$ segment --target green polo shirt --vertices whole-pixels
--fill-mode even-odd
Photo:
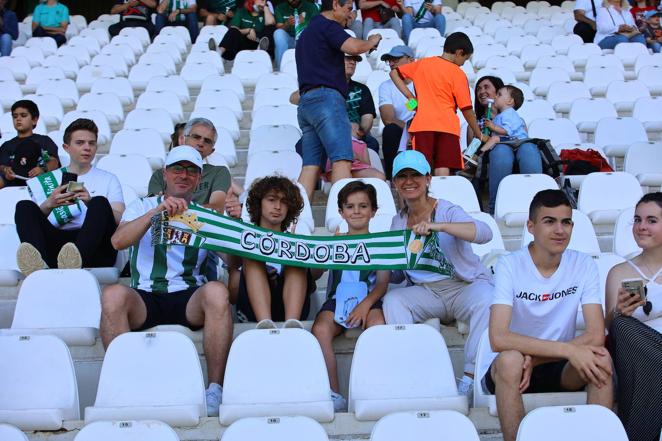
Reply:
[[[296,9],[300,15],[303,14],[304,22],[304,27],[308,25],[309,21],[315,16],[319,14],[319,10],[316,4],[304,0],[302,0]],[[277,24],[281,24],[286,23],[293,14],[295,9],[287,2],[285,2],[278,5],[275,9],[275,19]],[[294,26],[285,29],[293,38],[295,34]]]

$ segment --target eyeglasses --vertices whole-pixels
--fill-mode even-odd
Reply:
[[[190,133],[192,134],[186,135],[186,137],[191,138],[195,141],[198,142],[202,141],[205,144],[212,146],[215,144],[215,141],[209,138],[203,137],[200,135],[194,133]]]
[[[173,165],[169,166],[168,165],[167,170],[177,175],[180,175],[186,172],[189,175],[195,176],[200,175],[201,171],[196,165],[191,165],[186,167],[178,164]]]

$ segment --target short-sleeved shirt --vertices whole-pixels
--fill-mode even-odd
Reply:
[[[525,121],[518,115],[514,108],[510,107],[505,109],[493,119],[494,124],[506,130],[508,138],[515,139],[523,139],[528,138]]]
[[[590,304],[601,304],[599,276],[596,264],[589,255],[573,250],[566,250],[563,254],[558,269],[548,278],[540,274],[531,257],[529,249],[526,247],[500,258],[495,271],[495,287],[492,305],[506,305],[512,307],[512,313],[510,327],[511,332],[543,340],[565,342],[572,340],[575,336],[577,315],[580,306]],[[486,357],[482,365],[477,368],[478,378],[482,378],[496,356],[493,352],[492,357]]]
[[[414,132],[427,131],[449,133],[460,137],[460,122],[456,114],[457,108],[463,110],[472,108],[472,104],[467,77],[462,69],[457,65],[440,57],[429,57],[401,66],[397,68],[402,76],[413,80],[418,102],[418,108],[409,131]]]
[[[227,193],[231,184],[231,176],[227,167],[223,166],[215,166],[208,164],[204,164],[200,182],[193,195],[193,202],[201,205],[208,204],[212,193],[216,191],[221,191]],[[153,195],[157,195],[162,194],[165,190],[165,184],[163,178],[163,170],[157,170],[152,174],[148,187],[148,194]]]
[[[152,245],[152,234],[149,228],[139,242],[129,248],[129,257],[131,277],[130,282],[131,287],[150,292],[163,293],[171,293],[197,287],[205,283],[205,279],[200,270],[208,252],[200,248],[180,246]],[[129,205],[123,215],[121,222],[130,222],[142,216],[159,205],[162,200],[162,196],[137,199]]]
[[[392,105],[395,113],[395,118],[405,122],[409,121],[414,116],[414,112],[407,109],[405,105],[406,99],[402,93],[398,89],[390,78],[382,83],[379,88],[379,106],[388,105]],[[414,95],[415,93],[413,83],[409,83],[408,88]]]
[[[360,123],[361,118],[363,115],[370,114],[374,117],[376,116],[373,98],[369,88],[365,85],[356,81],[350,80],[349,84],[348,93],[346,98],[347,110],[350,122],[355,123]]]
[[[411,7],[413,10],[413,16],[415,17],[418,12],[423,5],[425,0],[404,0],[404,8]],[[433,20],[434,16],[430,11],[426,11],[422,18],[418,22],[422,24],[431,22]],[[438,6],[442,5],[442,0],[432,0],[430,3],[434,6]]]
[[[125,11],[121,14],[124,19],[128,19],[135,20],[133,19],[141,20],[145,20],[149,19],[152,9],[147,6],[141,2],[139,5],[130,7]],[[132,0],[116,0],[115,3],[117,5],[122,5],[127,3]]]
[[[35,142],[41,146],[43,152],[47,152],[50,158],[58,158],[58,148],[51,138],[47,136],[38,134],[34,134],[23,138],[15,137],[7,141],[0,146],[0,165],[9,165],[13,159],[17,146],[25,140],[29,139]],[[40,163],[39,165],[41,166],[46,164]]]
[[[376,23],[381,23],[381,18],[379,12],[379,6],[367,9],[361,9],[362,20],[364,21],[369,18],[373,19]],[[397,5],[396,0],[383,0],[391,6]]]
[[[327,285],[327,299],[334,299],[338,285],[342,282],[365,282],[369,293],[375,289],[377,277],[377,270],[364,270],[360,271],[338,270],[330,270],[329,273]]]
[[[231,25],[236,27],[240,29],[254,29],[256,33],[262,32],[265,26],[264,14],[262,13],[255,16],[244,8],[242,7],[237,10],[232,18]]]
[[[52,6],[50,6],[44,3],[36,6],[33,15],[33,22],[43,27],[59,27],[64,22],[69,23],[69,11],[66,5],[58,3]]]
[[[576,0],[574,10],[580,10],[584,11],[585,17],[591,20],[596,21],[596,15],[593,11],[593,5],[591,4],[591,0]],[[602,2],[599,0],[593,0],[596,12],[602,6]]]
[[[338,90],[343,96],[347,96],[348,86],[345,76],[344,54],[341,47],[350,36],[338,22],[328,19],[321,14],[314,17],[301,35],[296,45],[295,51],[299,88],[301,94],[311,89],[322,86]]]
[[[225,14],[229,10],[235,10],[236,6],[236,0],[203,0],[199,2],[199,8],[204,9],[209,12],[216,13],[221,13]]]
[[[298,14],[303,15],[303,23],[304,27],[308,26],[311,19],[319,14],[319,9],[315,4],[305,0],[302,0],[297,8],[296,7]],[[281,24],[287,22],[292,15],[294,15],[294,9],[288,2],[284,2],[275,7],[275,19],[277,24]],[[292,36],[296,35],[293,25],[285,30]]]

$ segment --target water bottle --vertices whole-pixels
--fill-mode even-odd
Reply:
[[[491,121],[492,117],[492,108],[494,101],[493,99],[489,99],[488,98],[487,103],[486,119]],[[482,132],[483,134],[488,135],[490,134],[490,131],[488,127],[484,126]]]
[[[431,0],[424,0],[424,1],[421,5],[414,18],[415,18],[415,21],[418,22],[422,19],[427,11],[425,8],[425,4],[427,3],[431,3]]]

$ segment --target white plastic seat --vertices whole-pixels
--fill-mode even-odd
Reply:
[[[12,50],[10,55],[14,57],[23,57],[28,60],[28,62],[31,68],[41,66],[46,55],[42,52],[40,48],[36,47],[18,46]]]
[[[90,91],[93,83],[100,78],[114,78],[116,75],[114,70],[111,66],[105,65],[88,65],[81,68],[76,79],[76,85],[80,93],[86,93]]]
[[[184,43],[186,48],[190,48],[192,42],[190,36],[190,34],[187,29],[183,26],[175,26],[171,27],[167,27],[163,29],[160,35],[165,36],[171,36],[179,39],[179,41]]]
[[[0,96],[0,108],[4,107],[9,111],[13,103],[23,98],[23,93],[21,87],[17,81],[13,80],[7,81],[0,81],[0,90],[3,92]]]
[[[576,126],[580,132],[589,133],[594,133],[597,127],[598,122],[603,118],[616,118],[618,115],[612,103],[605,98],[580,98],[573,101],[569,113],[568,117]]]
[[[77,75],[80,68],[77,58],[72,55],[68,55],[60,53],[49,56],[49,57],[44,60],[43,65],[45,67],[59,67],[64,73],[66,78],[75,79]]]
[[[548,26],[546,27],[541,27],[536,35],[536,36],[542,43],[546,44],[550,44],[556,36],[561,35],[566,35],[566,32],[564,28],[560,26]]]
[[[187,53],[188,49],[186,42],[179,36],[170,34],[167,32],[170,28],[171,27],[166,27],[161,30],[166,32],[162,32],[154,38],[153,43],[164,43],[179,52],[182,56]]]
[[[481,212],[476,192],[470,181],[463,177],[459,176],[436,176],[432,178],[429,190],[431,197],[438,199],[443,199],[460,206],[467,212]]]
[[[124,124],[124,129],[136,129],[151,128],[158,131],[164,143],[169,143],[174,129],[172,120],[168,112],[162,109],[135,109],[127,114]]]
[[[223,75],[213,75],[205,78],[201,87],[200,94],[204,94],[208,90],[225,90],[225,89],[233,91],[242,102],[245,98],[244,86],[243,86],[241,81],[237,76],[230,74],[225,74]]]
[[[166,70],[167,75],[173,75],[177,74],[177,66],[173,58],[166,53],[162,52],[152,52],[143,54],[138,61],[138,64],[157,64],[163,66]]]
[[[81,118],[86,118],[94,121],[98,129],[98,134],[97,145],[107,145],[111,138],[111,129],[106,114],[98,110],[75,110],[65,114],[60,125],[60,130],[64,131],[74,120]]]
[[[71,38],[68,42],[66,46],[76,47],[80,47],[85,49],[88,53],[91,58],[96,55],[101,51],[101,46],[98,40],[91,36],[82,35],[78,35],[78,36]]]
[[[19,336],[0,336],[0,351],[3,355],[0,359],[0,398],[0,421],[13,425],[25,431],[36,430],[59,430],[65,420],[78,420],[80,416],[76,376],[72,360],[66,344],[58,338],[52,335],[32,336],[23,335]]]
[[[208,118],[213,123],[216,128],[224,128],[229,131],[232,137],[235,142],[239,140],[240,133],[239,126],[233,111],[224,107],[197,107],[192,112],[189,119],[200,117]]]
[[[555,82],[551,84],[547,94],[546,99],[553,106],[555,111],[561,113],[569,113],[574,101],[581,98],[591,99],[591,95],[590,91],[586,85],[582,82],[576,81],[570,82]]]
[[[578,210],[574,209],[572,213],[572,219],[574,224],[572,234],[567,248],[593,255],[597,255],[601,253],[598,239],[590,219],[587,215]],[[533,241],[533,235],[530,233],[525,224],[522,235],[521,248],[526,247],[529,243]]]
[[[648,54],[644,55],[639,55],[635,61],[634,70],[636,75],[638,76],[642,68],[650,66],[658,67],[662,67],[662,55],[658,54]]]
[[[613,81],[624,81],[624,71],[615,66],[599,66],[597,67],[589,68],[587,67],[584,74],[584,82],[589,88],[593,97],[600,96],[604,96],[607,90],[608,85]]]
[[[91,92],[80,97],[77,107],[77,111],[99,111],[106,115],[108,122],[111,126],[117,126],[121,124],[124,119],[124,112],[121,100],[117,94],[104,92],[102,93],[93,93]]]
[[[133,50],[130,46],[126,44],[115,43],[111,43],[102,47],[100,55],[116,55],[120,57],[126,63],[127,69],[137,63],[137,57]],[[120,73],[116,71],[116,73]]]
[[[488,242],[484,244],[471,243],[472,250],[481,260],[481,261],[486,267],[491,268],[495,266],[500,255],[507,253],[503,238],[498,225],[495,220],[490,214],[483,212],[471,212],[470,215],[475,219],[483,222],[487,224],[492,232],[492,239]]]
[[[518,113],[528,126],[534,121],[538,119],[552,119],[556,118],[556,112],[549,101],[540,99],[536,99],[532,100],[525,100],[518,111]]]
[[[611,172],[609,173],[589,173],[582,182],[579,193],[578,202],[578,209],[586,214],[594,225],[614,225],[621,210],[629,207],[633,207],[643,194],[642,190],[637,179],[628,173],[622,172]],[[608,199],[603,195],[609,195]]]
[[[529,85],[537,96],[546,96],[548,92],[550,85],[555,82],[560,81],[570,82],[571,80],[570,76],[566,70],[558,67],[536,67],[531,73],[529,80]]]
[[[390,414],[380,419],[373,427],[370,439],[372,441],[398,441],[406,439],[421,441],[434,441],[439,439],[439,434],[443,433],[446,440],[479,441],[479,435],[472,422],[465,416],[458,412],[452,411],[438,410],[436,411],[424,411],[398,412]]]
[[[157,53],[170,57],[174,63],[178,66],[180,66],[183,60],[182,55],[178,50],[170,50],[171,46],[166,42],[154,42],[148,46],[145,52],[146,54],[150,54]]]
[[[174,430],[169,426],[162,422],[154,420],[143,420],[141,421],[97,421],[83,427],[73,440],[76,441],[179,441],[179,438]]]
[[[47,37],[30,37],[25,43],[25,47],[29,48],[34,47],[38,48],[45,56],[49,56],[54,54],[57,50],[57,45],[54,39]]]
[[[195,108],[202,107],[224,107],[230,109],[234,114],[236,119],[240,121],[243,116],[243,110],[241,102],[236,94],[228,90],[208,90],[203,94],[199,94],[194,106]]]
[[[268,54],[264,51],[249,51],[243,50],[238,53],[234,61],[232,69],[232,74],[237,76],[244,85],[255,85],[261,75],[272,72],[272,64]]]
[[[289,104],[289,99],[292,91],[287,89],[262,89],[254,94],[253,106],[253,110],[257,109],[263,106],[278,105],[282,105]]]
[[[255,86],[255,94],[262,92],[266,89],[285,89],[292,92],[298,89],[298,84],[296,78],[288,74],[274,72],[276,73],[269,73],[261,75],[258,79]]]
[[[611,157],[624,157],[630,145],[636,142],[647,142],[648,138],[644,127],[641,122],[631,117],[604,118],[599,121],[595,133],[595,144],[601,146],[607,155]]]
[[[3,250],[0,254],[0,286],[17,287],[23,276],[18,270],[16,259],[16,252],[20,244],[20,240],[17,233],[15,225],[0,224],[0,241],[3,245]]]
[[[339,191],[350,182],[357,180],[370,184],[375,188],[377,196],[377,203],[378,209],[374,218],[371,219],[369,227],[370,232],[388,231],[393,217],[397,212],[390,188],[386,182],[375,178],[365,178],[361,179],[349,178],[339,180],[331,186],[327,201],[325,219],[325,225],[328,231],[332,233],[341,232],[347,232],[348,228],[347,223],[339,216],[337,200]]]
[[[662,142],[640,142],[632,144],[625,155],[624,166],[624,171],[631,174],[636,177],[641,186],[650,187],[658,187],[662,186]]]
[[[520,35],[510,38],[507,43],[507,49],[510,54],[519,58],[521,54],[524,47],[530,45],[535,45],[540,43],[535,36],[526,34],[524,35]],[[519,63],[523,64],[520,59]]]
[[[532,69],[536,67],[539,58],[546,55],[553,55],[556,53],[554,49],[551,45],[537,43],[539,44],[528,45],[521,48],[520,58],[526,69]]]
[[[515,82],[517,83],[513,83],[513,86],[517,87],[522,91],[524,96],[524,100],[530,101],[533,100],[538,99],[528,84],[521,82]]]
[[[117,77],[115,78],[105,78],[97,79],[92,85],[90,93],[114,93],[119,99],[124,107],[128,107],[134,104],[134,93],[131,84],[126,77]]]
[[[643,124],[645,128],[648,132],[661,132],[662,130],[662,104],[662,98],[656,98],[644,97],[638,99],[635,101],[632,116]]]
[[[575,71],[575,68],[570,58],[565,55],[553,54],[555,55],[547,55],[541,56],[538,60],[536,64],[536,68],[547,67],[553,68],[557,67],[562,69],[567,72],[572,80],[579,80],[583,77],[581,73]]]
[[[223,71],[213,64],[207,62],[203,63],[188,63],[183,66],[180,72],[180,76],[184,79],[190,89],[199,89],[206,78],[213,75],[218,75],[223,73]]]
[[[34,93],[41,82],[52,79],[65,79],[64,71],[58,67],[45,67],[39,66],[31,69],[26,78],[23,88],[24,92]]]
[[[539,119],[535,120],[530,124],[529,131],[529,137],[536,138],[549,139],[551,143],[555,148],[560,149],[563,144],[581,144],[581,139],[575,125],[571,120],[564,118],[556,118],[554,119]]]
[[[646,66],[641,68],[638,73],[638,80],[646,85],[652,95],[662,95],[662,61],[660,61],[661,65],[653,66]]]
[[[146,91],[139,96],[136,105],[136,109],[165,109],[170,115],[174,124],[184,121],[184,114],[182,106],[178,96],[173,92],[168,91],[158,92],[148,92]]]
[[[608,274],[612,267],[625,261],[624,258],[614,253],[609,252],[593,255],[591,257],[596,264],[598,269],[600,287],[599,291],[601,295],[601,301],[604,312],[605,309],[605,304],[606,282]],[[579,306],[576,323],[576,331],[585,330],[586,326],[581,306]]]
[[[485,66],[488,59],[494,56],[508,56],[508,51],[503,44],[493,43],[495,44],[488,44],[477,46],[471,59],[472,63],[475,68],[479,69]]]
[[[13,124],[13,120],[11,112],[4,112],[0,117],[0,133],[8,139],[14,138],[17,134]],[[46,126],[43,121],[39,119],[35,128],[33,132],[40,134],[47,134]]]
[[[208,163],[215,165],[224,165],[230,167],[234,167],[237,163],[237,155],[235,143],[229,131],[223,127],[219,127],[217,130],[217,137],[213,153],[206,158]]]
[[[208,50],[204,52],[194,52],[190,53],[186,59],[185,64],[198,63],[208,63],[214,65],[217,69],[220,74],[224,73],[224,68],[223,61],[221,57],[218,52],[212,52]]]
[[[262,177],[276,174],[283,176],[295,181],[297,180],[300,174],[302,165],[302,158],[294,151],[272,151],[253,156],[247,165],[244,185],[246,189],[250,188],[250,184],[255,180]]]
[[[80,46],[76,46],[66,45],[58,48],[56,55],[69,55],[74,57],[78,63],[79,69],[86,65],[90,64],[91,58],[87,48]]]
[[[603,441],[627,441],[628,439],[622,424],[617,415],[609,409],[599,405],[578,405],[574,406],[559,406],[538,408],[526,415],[519,425],[516,441],[549,441],[562,439],[566,441],[579,441],[587,439],[599,439]]]
[[[27,58],[20,56],[9,56],[7,57],[0,57],[0,66],[8,69],[12,72],[15,80],[20,82],[24,82],[27,76],[31,69],[31,67]]]
[[[171,76],[161,76],[151,77],[148,82],[145,90],[149,92],[169,91],[175,93],[178,97],[183,107],[191,101],[190,93],[187,85],[183,78],[178,75],[173,75]]]
[[[21,285],[12,322],[11,328],[0,330],[0,335],[55,335],[69,345],[82,346],[93,346],[97,336],[101,312],[100,299],[100,289],[96,278],[88,270],[78,269],[66,270],[50,269],[37,271],[29,275]],[[54,291],[59,294],[53,296]]]
[[[79,92],[77,87],[73,80],[69,79],[52,79],[40,83],[36,90],[36,95],[43,95],[52,94],[57,96],[64,108],[72,108],[76,106],[79,100]]]
[[[254,154],[269,151],[279,151],[283,150],[290,151],[295,151],[295,146],[301,137],[301,132],[297,127],[290,125],[274,125],[276,126],[263,125],[251,130],[249,138],[250,140],[248,150],[248,162]]]
[[[0,438],[4,441],[28,441],[27,436],[18,428],[8,424],[0,424]]]
[[[634,66],[636,61],[637,57],[641,55],[647,55],[649,54],[647,46],[640,43],[628,42],[626,43],[620,43],[615,47],[614,51],[614,55],[620,59],[626,68]]]
[[[91,61],[91,66],[108,66],[112,68],[116,76],[122,76],[126,77],[129,73],[129,69],[128,64],[124,56],[116,52],[112,53],[101,53],[93,57]]]
[[[542,190],[551,189],[558,189],[558,185],[550,176],[542,174],[518,174],[506,176],[499,184],[495,204],[495,218],[497,222],[506,226],[520,228],[525,224],[528,217],[529,205],[535,194]]]
[[[115,338],[106,351],[102,367],[94,406],[85,408],[85,424],[96,421],[134,419],[156,419],[173,426],[196,426],[201,418],[206,416],[205,389],[202,371],[197,351],[192,341],[184,335],[176,332],[127,332]]]
[[[33,94],[24,96],[23,99],[30,100],[37,104],[40,114],[40,120],[48,127],[59,127],[59,126],[64,114],[62,104],[58,96],[50,93],[48,94]]]
[[[78,35],[84,36],[88,36],[97,40],[101,46],[107,45],[109,43],[110,39],[107,29],[95,28],[88,26],[88,28],[82,30]],[[113,20],[104,22],[110,24],[118,22],[120,18],[119,15],[108,15],[113,18]]]
[[[228,27],[221,25],[205,25],[200,29],[200,33],[198,37],[198,42],[201,38],[206,44],[209,38],[214,38],[218,42],[220,42],[225,34],[228,30]]]
[[[288,103],[283,105],[275,106],[263,106],[254,110],[252,118],[252,124],[251,129],[256,128],[262,125],[290,125],[298,127],[297,107]]]
[[[136,36],[127,34],[121,34],[117,35],[110,40],[109,45],[118,44],[122,44],[127,46],[131,48],[135,57],[139,57],[144,51],[144,47],[142,42],[140,38]]]
[[[147,195],[147,187],[152,174],[152,168],[147,158],[139,154],[109,154],[102,157],[97,163],[97,167],[115,174],[120,182],[133,188],[139,197],[143,197]]]
[[[141,91],[146,89],[147,85],[152,78],[157,77],[167,76],[167,68],[160,64],[155,64],[139,63],[132,67],[130,73],[129,71],[128,79],[135,91]]]
[[[148,159],[151,167],[154,170],[162,168],[164,164],[166,153],[160,133],[156,130],[152,128],[138,129],[127,129],[126,128],[117,132],[113,138],[108,154],[115,155],[140,154]]]
[[[410,411],[419,409],[436,410],[455,410],[466,415],[468,411],[467,397],[458,394],[449,354],[444,339],[439,331],[425,324],[416,325],[385,325],[372,327],[363,332],[357,340],[352,361],[349,384],[349,412],[354,412],[357,421],[376,420],[390,413],[401,411]],[[390,350],[384,350],[386,344]],[[384,383],[384,377],[390,380]]]
[[[251,330],[240,334],[234,341],[230,349],[224,381],[223,401],[220,407],[219,417],[221,424],[228,425],[241,418],[272,416],[306,416],[321,422],[331,422],[334,416],[333,405],[329,395],[329,383],[321,350],[315,338],[309,332],[299,329],[281,329],[277,330]]]
[[[617,111],[622,112],[630,112],[633,110],[635,101],[640,98],[646,98],[650,97],[650,93],[646,85],[640,81],[613,81],[608,86],[606,92],[606,98],[613,103]]]
[[[328,437],[323,427],[317,422],[309,417],[301,416],[284,416],[280,417],[267,417],[243,418],[231,424],[223,433],[220,441],[243,441],[251,439],[260,439],[274,441],[328,441]]]
[[[632,230],[635,210],[634,206],[623,209],[620,213],[619,213],[615,224],[613,238],[613,253],[625,259],[630,259],[641,253],[641,249],[637,244],[634,238]]]
[[[583,40],[578,35],[572,34],[570,35],[558,35],[552,39],[551,44],[555,49],[558,54],[567,55],[569,51],[570,47],[577,45],[583,45]]]
[[[424,56],[429,50],[436,48],[440,49],[444,47],[443,46],[445,39],[437,35],[432,37],[428,36],[420,40],[415,50],[415,54],[416,58],[420,58]]]
[[[15,224],[14,216],[15,212],[15,207],[18,202],[22,200],[28,200],[31,198],[26,186],[13,186],[11,187],[7,187],[0,189],[0,204],[3,208],[0,212],[0,225],[10,224],[11,225]]]
[[[511,84],[517,81],[518,78],[515,73],[506,67],[490,68],[485,67],[479,70],[476,74],[476,78],[481,78],[485,76],[495,76],[501,78],[505,84]]]
[[[544,19],[538,18],[530,19],[525,22],[523,26],[523,30],[527,35],[536,36],[541,28],[549,25],[549,21]],[[535,41],[538,41],[537,36]]]

